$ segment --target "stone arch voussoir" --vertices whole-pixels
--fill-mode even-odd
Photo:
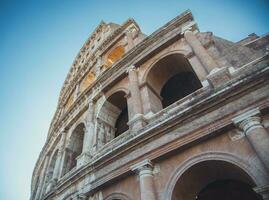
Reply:
[[[185,57],[186,59],[188,56],[189,52],[188,52],[185,50],[175,50],[171,51],[163,53],[153,60],[149,65],[145,71],[143,75],[142,73],[142,79],[141,84],[147,83],[146,82],[147,78],[149,73],[150,73],[151,70],[156,64],[157,63],[164,58],[170,55],[177,54],[179,54]]]

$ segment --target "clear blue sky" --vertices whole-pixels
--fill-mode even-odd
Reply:
[[[161,0],[109,1],[81,1],[77,0],[53,1],[48,0],[40,1],[22,1],[0,0],[0,200],[28,200],[30,195],[30,182],[33,169],[39,153],[45,141],[50,122],[55,111],[60,90],[70,66],[79,50],[90,34],[101,20],[109,22],[123,23],[127,18],[132,17],[137,21],[144,33],[149,34],[185,10],[190,8],[199,26],[201,31],[211,31],[217,35],[233,41],[237,41],[251,33],[263,34],[269,32],[269,1],[224,0],[175,0],[165,1]]]

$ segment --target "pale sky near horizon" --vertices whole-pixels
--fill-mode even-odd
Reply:
[[[131,17],[135,19],[144,33],[148,35],[187,9],[191,10],[201,31],[211,31],[216,35],[232,41],[237,41],[254,32],[260,35],[269,32],[269,0],[263,0],[232,0],[221,1],[199,0],[144,1],[140,0],[130,1],[100,1],[94,0],[82,1],[78,0],[54,1],[50,0],[42,1],[30,1],[0,0],[0,200],[28,200],[30,196],[30,185],[33,168],[46,139],[48,129],[56,108],[60,90],[70,67],[75,57],[84,43],[101,20],[122,24],[126,20]]]

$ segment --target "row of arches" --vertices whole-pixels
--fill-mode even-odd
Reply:
[[[156,112],[172,104],[197,90],[202,87],[201,83],[188,60],[184,55],[176,53],[177,54],[171,54],[162,58],[149,68],[145,79],[147,87],[147,95],[149,98],[144,100],[145,105],[149,103],[155,109],[150,109]],[[130,102],[128,102],[128,96],[127,91],[121,90],[107,96],[96,116],[95,128],[97,140],[97,148],[99,148],[113,139],[128,131],[129,127],[128,123],[131,117],[131,108],[129,108]],[[77,158],[81,155],[83,148],[85,129],[86,128],[84,123],[80,123],[75,127],[70,135],[69,142],[65,145],[64,164],[62,174],[65,174],[77,166]],[[55,150],[50,162],[48,180],[52,179],[58,152]]]
[[[151,104],[152,107],[155,107],[154,111],[156,112],[172,104],[197,90],[203,86],[200,81],[189,62],[182,54],[172,54],[162,58],[153,65],[147,72],[146,81],[148,86],[148,93],[152,95],[148,100]],[[129,127],[128,123],[131,117],[131,113],[127,96],[128,96],[127,91],[121,90],[108,96],[98,111],[96,118],[96,133],[98,142],[97,143],[97,148],[98,148],[109,142],[113,139],[128,131]],[[73,130],[66,148],[68,152],[65,156],[64,174],[73,169],[77,163],[77,157],[82,153],[83,145],[83,140],[85,132],[85,126],[82,122]],[[143,100],[147,101],[147,99]]]

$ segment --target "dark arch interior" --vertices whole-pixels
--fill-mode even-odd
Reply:
[[[67,167],[66,172],[67,172],[76,167],[77,161],[77,157],[82,153],[83,143],[85,128],[84,124],[82,123],[76,127],[72,133],[71,137],[71,141],[68,147],[68,152],[66,160],[67,163],[66,166]]]
[[[250,185],[240,181],[223,179],[225,180],[218,180],[213,182],[209,184],[199,192],[196,198],[198,200],[242,200],[262,200],[262,199],[258,194],[253,191]]]
[[[202,87],[200,80],[199,80],[187,58],[186,58],[181,54],[172,54],[163,58],[156,63],[150,70],[147,76],[147,83],[150,85],[151,95],[155,94],[159,95],[160,103],[162,108],[164,108],[172,104],[182,98],[192,93]],[[156,103],[155,99],[152,103]]]
[[[164,108],[172,104],[178,100],[192,93],[202,87],[202,86],[200,82],[193,72],[182,72],[177,74],[176,74],[167,81],[163,87],[161,91],[162,102],[163,108]]]
[[[235,200],[240,200],[246,195],[248,195],[250,199],[245,200],[259,200],[259,196],[251,189],[256,186],[254,182],[244,170],[237,166],[231,163],[224,161],[212,160],[210,161],[205,161],[198,163],[191,167],[182,174],[178,180],[173,190],[172,196],[172,200],[195,200],[193,199],[202,200],[211,200],[215,199],[222,200],[234,200],[234,197],[242,194],[241,198]],[[225,192],[226,196],[222,194]]]
[[[129,129],[128,124],[127,124],[129,119],[128,118],[128,110],[126,96],[125,98],[126,94],[124,92],[120,91],[110,96],[108,99],[109,102],[118,108],[119,108],[120,112],[116,120],[115,127],[115,137],[119,136],[120,135]]]
[[[116,122],[115,126],[116,130],[115,133],[115,137],[116,137],[128,130],[128,128],[129,128],[127,124],[128,122],[128,113],[127,104],[126,106],[121,112]]]

